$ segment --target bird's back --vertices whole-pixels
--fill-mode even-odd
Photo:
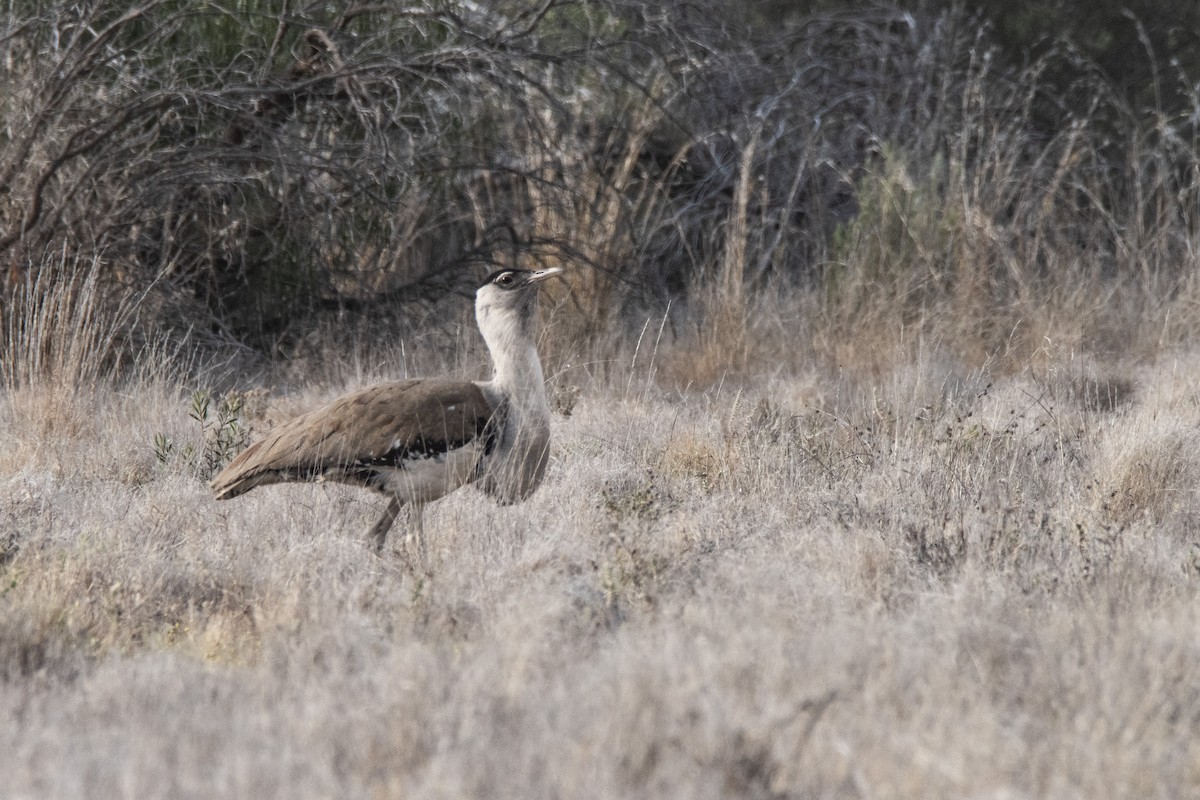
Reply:
[[[474,383],[440,379],[421,379],[385,383],[349,394],[322,408],[289,421],[241,454],[209,484],[220,500],[235,497],[257,486],[287,481],[331,480],[366,486],[399,495],[398,480],[423,481],[421,501],[433,499],[471,479],[476,461],[496,443],[492,406]]]

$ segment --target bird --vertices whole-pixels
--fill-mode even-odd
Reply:
[[[471,381],[432,377],[386,382],[346,394],[323,407],[288,421],[243,451],[209,483],[218,500],[234,498],[258,486],[286,482],[337,482],[372,489],[389,497],[388,505],[367,536],[379,553],[402,507],[409,506],[418,558],[424,564],[423,506],[471,483],[504,505],[527,499],[542,483],[549,461],[550,415],[544,376],[536,345],[539,283],[564,272],[560,266],[538,270],[502,269],[491,273],[475,292],[475,318],[491,358],[493,369],[490,381]]]

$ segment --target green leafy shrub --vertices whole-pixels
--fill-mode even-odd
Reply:
[[[156,434],[153,443],[156,460],[167,467],[179,465],[203,481],[209,480],[229,463],[248,443],[251,428],[244,425],[241,418],[244,402],[240,394],[234,393],[219,397],[214,410],[212,392],[198,389],[191,394],[189,416],[198,424],[194,440],[180,444],[162,432]]]

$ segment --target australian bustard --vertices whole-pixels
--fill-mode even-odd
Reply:
[[[493,378],[483,383],[439,378],[415,379],[384,383],[345,395],[324,407],[290,421],[241,453],[209,484],[219,500],[235,497],[259,485],[295,481],[334,481],[371,488],[390,496],[388,506],[369,534],[380,550],[403,504],[411,505],[419,557],[423,558],[422,506],[472,482],[506,505],[526,498],[540,485],[549,459],[550,417],[542,369],[535,346],[538,283],[563,271],[555,268],[536,271],[509,269],[493,272],[476,292],[475,318],[493,360]]]

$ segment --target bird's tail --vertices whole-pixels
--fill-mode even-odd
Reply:
[[[277,472],[259,469],[254,453],[261,448],[262,442],[258,442],[242,452],[224,469],[210,481],[209,486],[219,500],[234,498],[260,485],[278,482]]]

